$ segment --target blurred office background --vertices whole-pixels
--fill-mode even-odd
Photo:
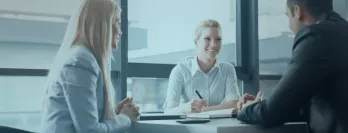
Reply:
[[[236,65],[237,56],[236,37],[237,21],[236,0],[128,0],[126,5],[128,9],[126,16],[128,28],[122,28],[128,36],[127,42],[128,48],[126,55],[118,51],[114,54],[120,58],[113,62],[113,69],[115,78],[122,76],[123,67],[117,64],[128,62],[126,80],[118,89],[130,97],[134,97],[142,112],[162,112],[167,90],[168,78],[171,68],[188,56],[195,56],[195,47],[193,41],[195,28],[200,21],[211,18],[218,20],[222,24],[223,46],[218,60],[229,62]],[[4,74],[0,74],[0,125],[4,125],[38,132],[40,125],[40,114],[42,107],[42,100],[44,92],[45,76],[62,41],[71,12],[78,6],[80,0],[0,0],[0,69]],[[259,0],[258,7],[259,60],[260,89],[265,92],[265,98],[274,87],[285,71],[291,55],[293,36],[288,27],[288,22],[285,12],[286,0]],[[348,2],[344,0],[335,0],[335,10],[347,18],[348,10]],[[243,81],[239,80],[239,89],[243,92]],[[116,84],[122,81],[114,80]],[[140,74],[148,72],[151,74]]]

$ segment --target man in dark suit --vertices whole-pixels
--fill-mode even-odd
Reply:
[[[287,73],[281,79],[269,98],[265,100],[260,100],[261,93],[256,97],[248,95],[244,95],[240,104],[238,119],[247,123],[261,125],[267,127],[272,127],[283,124],[286,122],[293,121],[299,116],[300,112],[307,123],[310,132],[317,133],[348,133],[348,44],[348,24],[346,20],[333,11],[333,5],[332,0],[287,0],[286,13],[289,19],[289,24],[291,29],[296,36],[294,42],[293,49],[293,53]]]

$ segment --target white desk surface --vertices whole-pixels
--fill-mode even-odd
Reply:
[[[302,122],[294,123],[286,123],[285,125],[269,129],[265,129],[259,126],[255,125],[244,124],[235,118],[226,118],[222,119],[211,119],[210,123],[200,124],[181,124],[176,122],[176,120],[157,120],[141,121],[134,123],[129,133],[306,133],[307,131],[306,127],[306,123]]]

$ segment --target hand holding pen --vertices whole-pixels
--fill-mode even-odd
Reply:
[[[191,112],[194,113],[198,113],[203,112],[203,108],[207,106],[208,106],[208,104],[207,100],[204,100],[203,98],[197,90],[195,91],[198,96],[200,99],[194,99],[190,102],[191,104]]]

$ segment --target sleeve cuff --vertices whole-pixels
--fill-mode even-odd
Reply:
[[[184,103],[179,105],[181,111],[184,112],[191,112],[191,103]]]
[[[181,104],[178,102],[169,102],[169,105],[167,101],[166,100],[163,106],[163,108],[172,108],[177,107]]]
[[[181,103],[175,104],[178,106],[168,106],[167,107],[166,102],[164,106],[165,112],[163,113],[167,114],[171,114],[175,113],[174,114],[178,113],[180,114],[188,112],[191,112],[191,104],[189,103]]]
[[[116,121],[117,119],[118,124],[123,125],[131,125],[131,121],[129,117],[123,114],[120,114],[116,116]]]
[[[108,133],[120,132],[124,133],[127,132],[131,125],[131,122],[129,117],[123,114],[121,114],[116,116],[116,121],[112,120],[108,120],[104,121],[106,124],[108,128]]]

